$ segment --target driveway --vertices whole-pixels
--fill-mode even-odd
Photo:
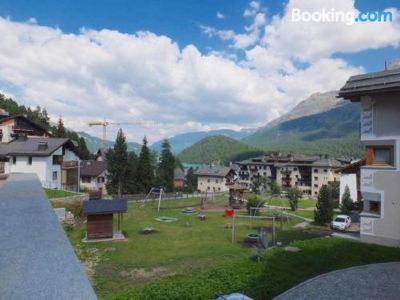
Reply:
[[[318,299],[328,300],[341,299],[364,300],[369,299],[400,299],[400,262],[394,262],[392,263],[387,263],[373,264],[349,268],[335,271],[320,275],[304,282],[298,285],[275,298],[275,300],[280,300],[305,299],[309,300]]]

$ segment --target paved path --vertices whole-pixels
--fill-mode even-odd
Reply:
[[[306,281],[275,298],[275,300],[280,300],[305,299],[309,300],[318,299],[327,299],[325,300],[342,299],[362,300],[371,299],[400,299],[400,262],[388,263],[373,264],[339,270],[328,273],[318,276]]]

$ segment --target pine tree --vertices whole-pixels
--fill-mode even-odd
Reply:
[[[197,190],[197,176],[196,176],[193,168],[191,167],[190,167],[187,172],[186,178],[186,182],[188,190],[191,193]]]
[[[119,129],[115,143],[113,149],[107,152],[107,165],[108,177],[107,190],[109,194],[118,194],[119,198],[122,195],[123,189],[126,182],[126,178],[128,166],[128,158],[127,145],[125,137],[121,129]]]
[[[323,185],[320,190],[319,193],[318,200],[314,213],[314,219],[317,224],[322,225],[326,224],[331,222],[333,218],[333,205],[332,194],[331,190],[327,185]]]
[[[60,116],[54,135],[57,137],[63,138],[67,137],[67,132],[64,126],[64,124],[62,119]]]
[[[125,186],[124,191],[129,194],[134,194],[139,192],[138,187],[136,180],[137,176],[136,175],[138,163],[138,159],[139,159],[135,152],[129,152],[128,155],[128,165],[126,178],[126,182]]]
[[[171,151],[171,148],[168,140],[164,140],[162,144],[162,149],[161,153],[160,162],[157,168],[156,177],[156,182],[157,186],[163,187],[167,192],[172,192],[174,189],[174,177],[175,163],[175,159]]]
[[[90,159],[92,155],[91,154],[87,147],[85,140],[83,137],[80,137],[78,140],[78,151],[81,157],[81,159],[88,160]]]
[[[149,192],[153,185],[154,180],[154,176],[153,157],[147,145],[147,139],[148,138],[144,137],[142,146],[139,158],[136,174],[136,180],[138,187],[138,191],[145,193]]]
[[[296,211],[298,207],[298,199],[301,198],[302,194],[302,192],[296,187],[292,188],[290,188],[288,192],[289,203],[292,211]]]
[[[348,186],[349,185],[346,185],[345,190],[342,196],[342,202],[340,206],[340,209],[343,214],[350,214],[352,209],[353,201],[351,197],[350,190]]]

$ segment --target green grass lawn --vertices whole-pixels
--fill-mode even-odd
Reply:
[[[289,202],[288,198],[273,197],[269,197],[267,201],[267,204],[273,206],[285,207],[290,208]],[[304,209],[311,208],[315,207],[315,206],[317,202],[315,199],[299,199],[298,204],[298,208],[300,209]]]
[[[77,193],[60,190],[52,189],[45,189],[45,191],[47,195],[47,197],[51,199],[54,198],[59,198],[71,196],[77,195]]]
[[[223,207],[228,200],[221,197],[209,203],[210,210],[205,212],[207,221],[199,221],[196,217],[183,215],[178,207],[191,206],[198,200],[193,199],[163,202],[160,214],[149,202],[144,208],[137,203],[129,203],[129,212],[124,215],[123,229],[128,238],[126,242],[81,243],[85,233],[85,224],[73,229],[69,226],[67,232],[80,258],[89,266],[86,270],[90,273],[97,295],[103,299],[211,299],[217,293],[242,290],[256,299],[270,299],[290,287],[312,276],[328,271],[348,266],[381,261],[400,260],[400,250],[396,249],[369,245],[332,238],[317,238],[303,230],[294,230],[293,226],[302,220],[291,218],[289,222],[282,223],[282,231],[278,220],[276,226],[276,239],[285,245],[291,243],[303,250],[298,253],[291,253],[278,249],[270,250],[262,254],[263,260],[259,264],[252,259],[256,253],[254,249],[242,247],[241,242],[246,234],[254,231],[260,226],[271,228],[271,220],[248,220],[236,217],[236,242],[231,243],[231,229],[227,228],[233,220],[223,217]],[[156,216],[169,216],[179,218],[177,222],[165,224],[154,220]],[[145,226],[152,226],[158,229],[158,233],[151,235],[142,235],[138,232]],[[185,226],[187,222],[191,223],[191,227]],[[217,206],[220,211],[214,211]]]

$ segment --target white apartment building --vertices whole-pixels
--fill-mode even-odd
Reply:
[[[199,192],[206,192],[210,193],[221,192],[225,192],[229,191],[229,186],[234,183],[235,171],[229,167],[219,166],[207,166],[199,169],[195,172],[198,181],[197,188]]]
[[[354,102],[359,102],[361,106],[361,141],[366,147],[366,165],[361,167],[360,186],[363,202],[363,211],[360,215],[360,231],[361,239],[365,241],[395,246],[400,246],[400,117],[400,69],[397,69],[350,77],[343,88],[339,91],[339,96]]]
[[[304,196],[314,197],[318,197],[319,191],[322,185],[334,182],[339,182],[340,178],[339,169],[348,164],[345,160],[339,160],[322,155],[318,156],[290,155],[283,156],[270,154],[242,161],[237,163],[239,167],[238,174],[238,181],[249,186],[255,180],[261,177],[267,177],[270,181],[274,181],[284,189],[296,187],[303,192]]]

